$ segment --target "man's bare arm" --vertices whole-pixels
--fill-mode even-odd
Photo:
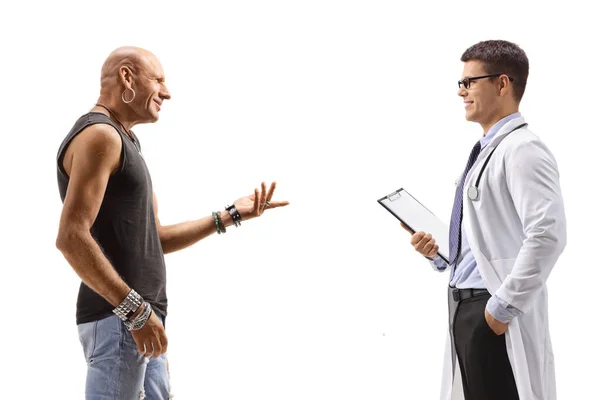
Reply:
[[[156,195],[153,194],[154,211],[156,222],[163,251],[166,254],[181,250],[192,245],[216,232],[213,216],[209,216],[193,221],[188,221],[172,225],[161,226],[158,216],[158,205]],[[232,217],[226,212],[221,212],[221,216],[223,223],[226,227],[233,225]]]
[[[187,247],[201,240],[217,231],[214,223],[214,219],[211,215],[198,220],[185,222],[173,225],[161,226],[158,216],[158,206],[156,197],[153,193],[154,212],[159,236],[164,254],[177,251]],[[286,206],[290,203],[287,201],[273,201],[272,199],[276,186],[275,182],[272,183],[268,191],[264,181],[259,189],[255,189],[254,194],[236,200],[234,204],[243,220],[247,221],[262,215],[267,208],[272,209]],[[233,226],[233,220],[227,211],[223,210],[221,213],[221,218],[225,227]]]
[[[109,177],[119,167],[122,142],[118,134],[110,125],[98,124],[89,127],[78,135],[72,142],[64,164],[65,169],[70,177],[69,185],[64,202],[56,245],[85,284],[116,307],[127,295],[130,289],[114,269],[91,234],[90,230],[100,209]]]

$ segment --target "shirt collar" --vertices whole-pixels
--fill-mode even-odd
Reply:
[[[487,144],[489,144],[500,129],[508,122],[514,119],[521,117],[521,112],[516,112],[505,117],[492,126],[492,128],[488,131],[487,135],[483,136],[480,140],[481,148],[485,148]]]

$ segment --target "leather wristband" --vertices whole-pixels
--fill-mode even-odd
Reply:
[[[241,225],[242,218],[234,204],[226,207],[226,210],[230,215],[235,226],[238,227]]]

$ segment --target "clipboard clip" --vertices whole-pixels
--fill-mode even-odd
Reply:
[[[395,191],[397,192],[392,193],[387,196],[386,196],[390,201],[394,201],[399,199],[401,197],[401,193],[400,195],[399,191]]]

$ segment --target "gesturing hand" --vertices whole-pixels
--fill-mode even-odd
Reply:
[[[254,194],[239,199],[234,202],[234,204],[243,220],[248,220],[262,215],[267,208],[271,209],[289,205],[289,201],[271,201],[276,187],[276,182],[272,183],[268,192],[267,191],[264,181],[261,185],[261,190],[256,188]]]

